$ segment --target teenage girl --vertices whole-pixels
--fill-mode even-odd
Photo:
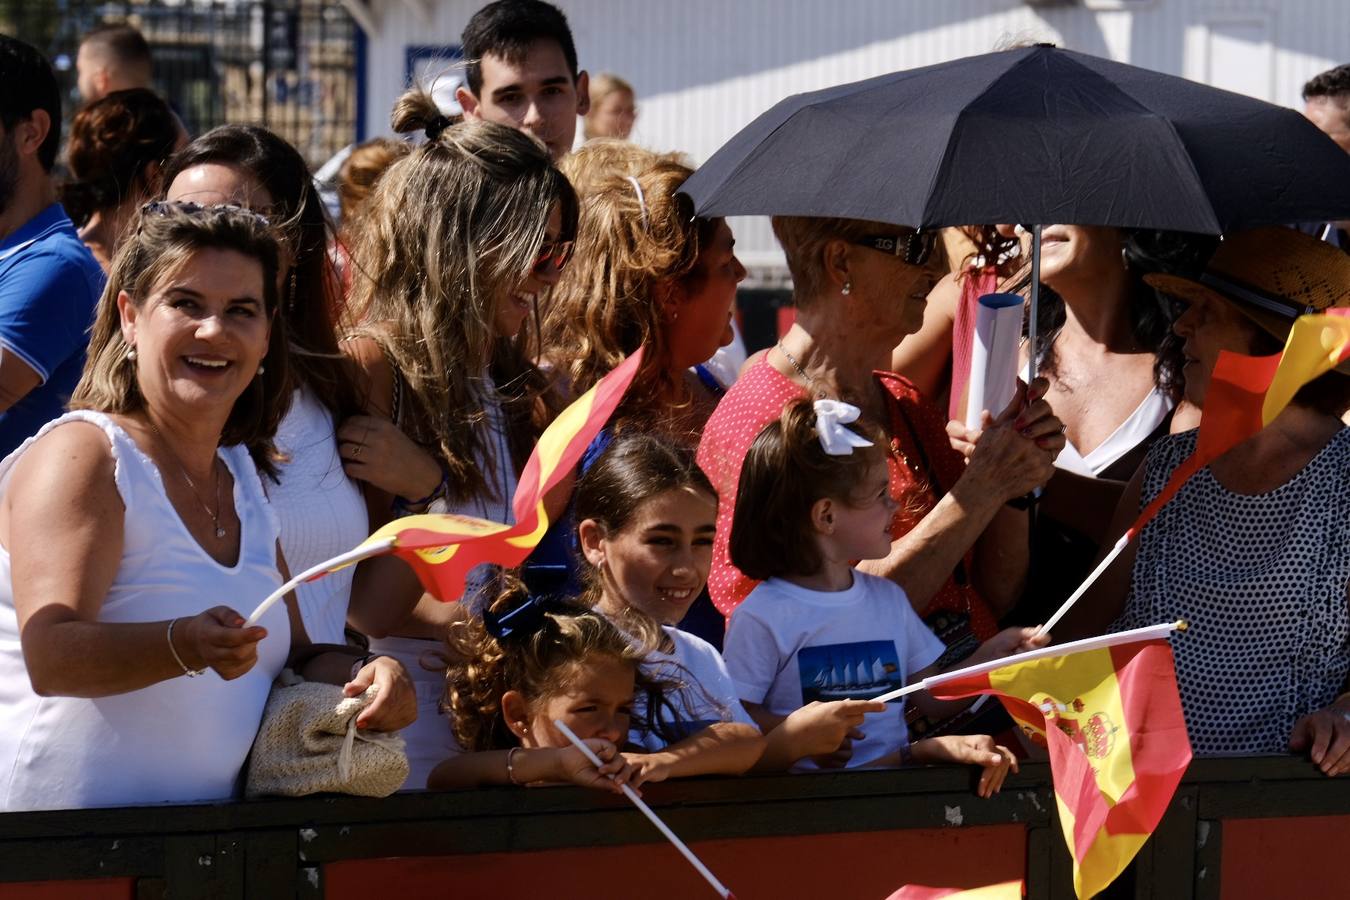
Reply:
[[[731,559],[746,575],[763,581],[731,617],[725,648],[729,671],[750,714],[767,730],[805,703],[845,698],[871,698],[934,673],[944,645],[920,622],[903,590],[891,581],[856,571],[854,561],[883,557],[889,550],[894,503],[889,494],[884,441],[878,429],[845,427],[859,417],[857,408],[835,400],[793,402],[755,438],[742,468],[730,542]],[[902,699],[866,716],[862,733],[840,751],[849,766],[949,762],[983,766],[979,795],[992,796],[1017,764],[1013,754],[986,735],[952,735],[909,742]],[[962,664],[971,665],[1048,644],[1048,634],[1036,638],[1034,628],[1010,628],[996,634]],[[921,691],[910,696],[916,708],[930,717],[947,718],[969,705],[971,701],[940,701]]]
[[[756,769],[782,771],[802,757],[832,753],[862,721],[864,713],[885,711],[886,705],[857,700],[815,703],[793,713],[761,741],[753,719],[746,713],[720,653],[706,641],[676,627],[704,587],[708,574],[717,513],[717,496],[695,461],[692,449],[671,440],[636,431],[619,435],[579,482],[575,498],[579,543],[589,568],[583,601],[615,618],[638,613],[660,624],[665,639],[654,657],[653,675],[680,687],[667,695],[666,713],[675,732],[693,735],[700,754],[707,755],[717,746],[729,765],[702,771],[741,772],[754,763]],[[662,749],[660,736],[635,730],[629,739],[650,749]],[[664,751],[690,752],[683,742]]]
[[[758,748],[739,769],[708,767],[708,758],[717,754],[623,752],[634,718],[635,696],[641,693],[644,709],[661,709],[663,685],[646,676],[642,665],[659,637],[650,622],[635,617],[615,622],[603,613],[572,602],[533,597],[517,585],[508,587],[482,616],[451,624],[445,701],[457,742],[465,752],[451,756],[433,769],[426,784],[430,789],[465,788],[488,784],[571,783],[617,791],[622,783],[633,786],[677,776],[745,770],[758,754]],[[554,724],[562,720],[605,763],[597,770]],[[674,737],[658,720],[643,729]]]

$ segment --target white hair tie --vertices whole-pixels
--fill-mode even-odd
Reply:
[[[813,407],[816,417],[816,428],[822,449],[827,455],[834,456],[852,455],[855,448],[872,447],[874,443],[844,426],[857,420],[861,413],[859,408],[843,401],[831,399],[821,399],[814,402]]]
[[[645,196],[638,180],[633,176],[626,176],[626,180],[632,185],[639,201],[642,225],[644,231],[649,231],[649,226],[648,208],[645,200]]]

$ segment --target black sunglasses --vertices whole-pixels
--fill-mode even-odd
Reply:
[[[198,215],[223,210],[238,212],[249,215],[264,227],[270,227],[271,223],[268,217],[238,204],[225,204],[203,205],[190,201],[155,200],[144,204],[141,208],[142,216],[167,216],[174,212],[190,215]]]
[[[915,229],[902,234],[870,235],[854,239],[851,243],[899,257],[907,264],[913,266],[922,266],[929,260],[937,243],[939,232],[935,230]]]

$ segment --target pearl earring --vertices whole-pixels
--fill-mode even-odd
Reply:
[[[841,294],[846,296],[851,294],[851,281],[846,280],[841,290]]]
[[[137,358],[137,352],[134,346],[131,346],[126,352],[125,357],[128,361],[132,361],[134,362]]]
[[[257,370],[257,376],[262,376],[265,372],[265,365],[260,364]]]

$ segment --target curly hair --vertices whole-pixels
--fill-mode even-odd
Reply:
[[[640,347],[647,347],[643,362],[614,419],[626,423],[653,419],[663,411],[690,401],[685,386],[671,375],[667,335],[669,291],[677,284],[688,290],[696,290],[704,275],[697,267],[700,249],[708,244],[721,220],[695,218],[690,199],[676,192],[693,171],[676,157],[635,149],[618,155],[611,144],[592,149],[584,146],[569,165],[585,169],[591,182],[583,196],[574,258],[556,286],[544,323],[544,355],[564,374],[573,394],[581,394]],[[606,171],[588,168],[587,157],[592,153],[608,154],[624,161],[623,166]]]
[[[635,726],[674,739],[657,712],[665,705],[663,685],[644,674],[642,666],[662,635],[646,617],[624,617],[620,624],[588,606],[574,601],[546,600],[539,627],[528,633],[495,638],[478,616],[451,625],[447,633],[446,687],[441,706],[450,716],[455,737],[462,749],[472,752],[509,748],[519,743],[505,721],[501,699],[508,690],[518,691],[532,707],[567,691],[577,672],[598,658],[612,659],[633,666],[639,692],[646,694],[646,721]],[[542,602],[530,599],[521,583],[508,576],[489,610],[502,616],[528,602]]]
[[[513,464],[520,468],[537,438],[539,410],[548,389],[547,379],[533,363],[528,324],[515,339],[495,336],[492,321],[496,302],[528,276],[545,241],[551,210],[561,208],[561,241],[570,240],[576,231],[577,207],[574,192],[541,143],[520,131],[490,122],[464,122],[447,128],[431,96],[414,88],[396,103],[391,124],[396,132],[425,131],[435,136],[394,164],[380,178],[364,210],[362,226],[353,244],[353,301],[364,317],[357,333],[376,342],[406,387],[409,417],[399,424],[416,440],[433,448],[446,470],[452,500],[460,502],[492,492],[484,474],[497,468],[488,429],[484,373],[489,374],[507,420],[506,435]]]
[[[1317,98],[1329,98],[1343,103],[1350,102],[1350,64],[1343,64],[1316,75],[1305,84],[1302,91],[1302,96],[1305,101]]]

